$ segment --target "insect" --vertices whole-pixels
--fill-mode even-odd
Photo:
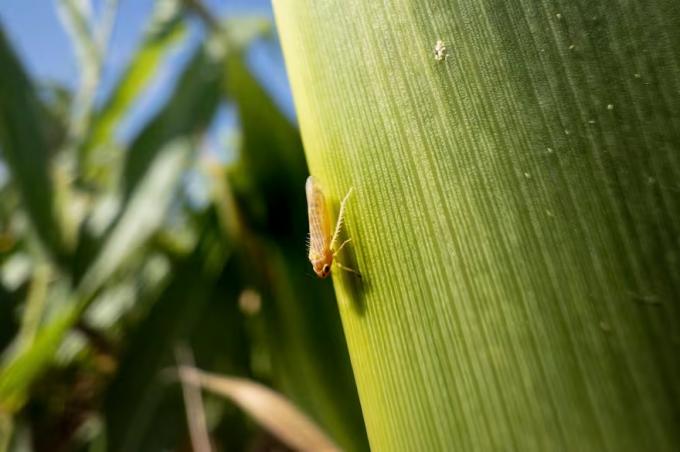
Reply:
[[[317,276],[324,279],[330,274],[333,261],[341,269],[360,275],[357,271],[343,265],[335,259],[341,250],[351,239],[346,240],[336,248],[336,244],[339,238],[339,234],[343,224],[346,203],[352,191],[351,187],[341,202],[337,221],[331,237],[331,220],[322,189],[316,180],[311,176],[307,178],[305,187],[308,207],[309,227],[309,259]]]
[[[444,41],[441,40],[437,40],[433,51],[435,60],[440,61],[444,60],[448,55],[446,46],[445,45]]]

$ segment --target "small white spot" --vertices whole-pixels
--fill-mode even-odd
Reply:
[[[569,129],[564,129],[564,134],[566,135],[570,135],[571,133]]]
[[[553,216],[554,218],[554,215],[552,211],[550,210],[546,210],[545,212],[547,216],[552,218]]]
[[[528,179],[532,178],[531,177],[530,173],[526,172],[524,172],[524,176]]]
[[[570,44],[572,45],[569,45],[568,49],[570,50],[574,50],[575,49],[575,45],[574,44]]]
[[[596,124],[596,121],[592,119],[590,120],[588,120],[588,124]]]
[[[612,104],[608,104],[606,108],[608,109],[606,110],[612,110],[614,109],[614,105]]]
[[[556,13],[555,17],[559,20],[562,19],[562,14],[560,13]]]
[[[641,74],[637,73],[636,73],[632,76],[635,76],[633,77],[639,79],[641,78]]]
[[[551,154],[555,151],[551,148],[549,147],[548,146],[547,151],[550,155]]]
[[[445,59],[448,56],[447,49],[443,40],[437,40],[433,51],[434,55],[434,59],[437,61],[441,61]]]

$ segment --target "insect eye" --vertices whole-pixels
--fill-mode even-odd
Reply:
[[[323,269],[323,273],[328,273],[330,270],[329,265],[325,264],[327,265],[324,265]]]

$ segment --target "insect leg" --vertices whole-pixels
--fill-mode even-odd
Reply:
[[[351,268],[345,266],[336,260],[334,261],[336,266],[345,271],[350,272],[355,274],[360,278],[362,277],[360,273],[358,271]]]
[[[344,219],[344,214],[347,201],[352,191],[351,187],[343,199],[341,203],[337,221],[336,224],[335,229],[330,245],[330,250],[334,249],[334,246],[339,236],[340,231],[342,227]]]
[[[351,238],[349,238],[343,242],[337,249],[333,251],[333,255],[335,256],[340,252],[343,247],[351,241]]]

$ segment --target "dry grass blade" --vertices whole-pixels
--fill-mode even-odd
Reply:
[[[295,406],[281,395],[264,386],[249,380],[206,373],[191,367],[183,366],[179,368],[180,378],[183,382],[199,386],[211,392],[227,397],[249,414],[262,426],[268,430],[289,447],[297,450],[308,451],[336,451],[340,450],[326,434]]]
[[[206,423],[205,413],[201,394],[200,387],[182,381],[182,390],[186,408],[187,420],[191,439],[192,447],[194,452],[211,452],[211,448],[209,435]],[[182,366],[194,366],[194,361],[193,354],[187,346],[182,344],[177,346],[175,350],[175,354],[178,364]]]

